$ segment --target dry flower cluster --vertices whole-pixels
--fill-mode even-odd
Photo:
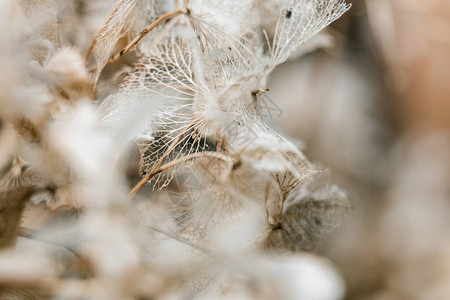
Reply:
[[[307,160],[297,146],[270,128],[261,116],[268,87],[268,77],[278,65],[314,46],[306,43],[350,8],[342,0],[183,0],[116,0],[105,19],[101,16],[108,11],[109,1],[3,0],[0,4],[1,39],[0,49],[0,292],[3,299],[341,299],[345,293],[341,279],[328,262],[313,254],[326,236],[336,228],[350,207],[345,193],[327,181],[327,175]]]

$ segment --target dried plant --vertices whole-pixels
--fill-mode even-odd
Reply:
[[[0,144],[9,146],[1,149],[0,210],[0,291],[5,299],[220,299],[340,299],[343,295],[343,284],[333,268],[318,256],[305,253],[316,251],[323,238],[335,229],[350,208],[345,194],[325,179],[326,175],[310,162],[294,144],[268,126],[262,117],[270,73],[320,31],[348,10],[349,6],[340,0],[226,1],[184,0],[116,0],[100,28],[95,30],[86,20],[99,19],[101,14],[93,10],[73,9],[73,5],[84,7],[104,6],[103,0],[87,1],[79,0],[65,6],[57,1],[5,1],[0,4],[0,21],[4,29],[0,43],[0,69],[4,73],[0,81]],[[14,248],[18,236],[34,241]],[[72,31],[84,31],[78,36],[67,32],[70,24],[80,24]],[[84,38],[90,33],[95,35],[90,43]],[[69,40],[79,41],[71,47],[64,43]]]

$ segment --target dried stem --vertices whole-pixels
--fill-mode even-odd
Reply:
[[[191,129],[191,128],[195,125],[191,123],[191,124],[187,126],[185,130],[174,140],[164,153],[158,160],[153,167],[153,170],[155,170],[159,168],[163,162],[170,154],[175,148],[177,144],[181,141],[185,133]],[[151,171],[151,169],[149,173],[153,172]]]
[[[161,23],[167,19],[181,14],[185,12],[184,11],[180,9],[166,14],[160,17],[139,33],[139,35],[123,49],[109,60],[106,63],[106,65],[112,63],[116,61],[126,53],[133,47],[152,30]]]
[[[158,169],[161,165],[164,160],[168,157],[173,149],[175,149],[176,145],[180,142],[184,135],[184,133],[181,133],[171,144],[167,149],[160,159],[158,159],[158,160],[153,168],[154,169]]]
[[[297,187],[300,182],[301,181],[293,177],[288,178],[287,180],[287,172],[285,172],[283,176],[283,179],[280,179],[279,174],[275,174],[274,178],[279,187],[280,191],[279,205],[280,209],[280,215],[282,215],[284,207],[285,202],[289,193],[295,188]]]
[[[149,181],[156,175],[178,164],[194,159],[206,157],[214,158],[222,160],[226,162],[231,163],[231,159],[223,154],[215,152],[201,152],[195,153],[190,155],[184,156],[176,160],[170,162],[162,166],[151,172],[141,179],[141,181],[133,188],[129,194],[129,199],[133,198],[140,189]]]

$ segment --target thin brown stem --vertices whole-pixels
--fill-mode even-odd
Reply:
[[[138,36],[123,49],[106,62],[106,65],[112,63],[116,61],[126,53],[133,47],[137,44],[151,31],[157,26],[164,21],[170,18],[181,14],[185,12],[184,11],[180,9],[166,14],[158,18],[152,23],[150,25],[140,32]]]
[[[301,181],[293,177],[288,178],[287,175],[287,171],[283,174],[283,179],[280,179],[280,177],[278,173],[272,176],[278,185],[280,192],[278,203],[280,210],[280,215],[282,215],[284,209],[284,205],[288,196],[291,191],[297,187],[300,182]]]
[[[176,145],[180,142],[184,135],[184,133],[181,133],[171,144],[167,149],[160,159],[157,161],[154,167],[154,169],[156,169],[160,167],[162,163],[170,154],[173,149],[175,149]]]
[[[161,166],[155,170],[151,172],[142,178],[138,184],[136,184],[129,194],[129,199],[133,198],[140,189],[149,181],[156,175],[170,168],[186,161],[204,157],[216,158],[224,161],[231,164],[231,159],[224,155],[216,152],[200,152],[189,155],[185,156]]]

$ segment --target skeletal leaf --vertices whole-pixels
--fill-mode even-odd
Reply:
[[[325,27],[337,19],[351,7],[341,0],[332,0],[328,1],[316,0],[308,0],[304,1],[296,0],[285,0],[281,6],[279,15],[272,47],[272,64],[277,65],[287,60],[293,51],[301,44],[303,44]]]

